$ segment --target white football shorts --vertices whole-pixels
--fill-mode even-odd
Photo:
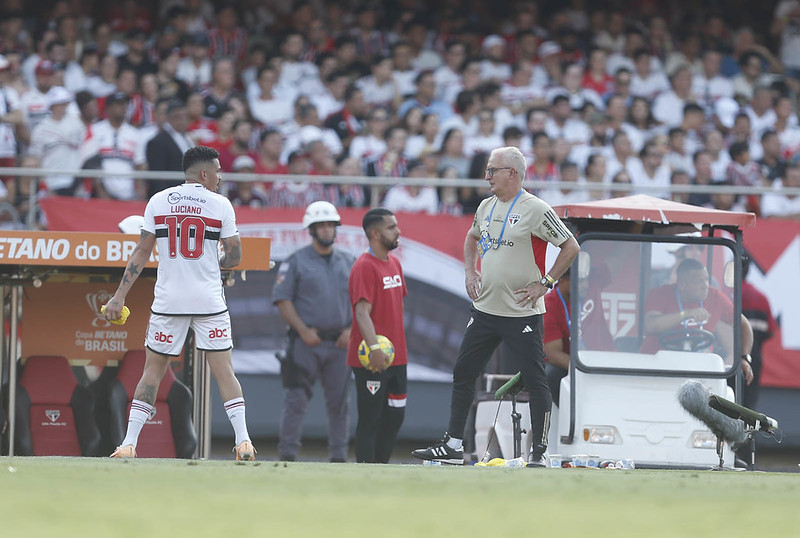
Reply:
[[[194,330],[197,348],[206,351],[224,351],[232,348],[232,337],[229,313],[227,311],[213,316],[190,316],[186,315],[166,316],[151,313],[146,334],[145,345],[154,352],[165,355],[179,356],[183,347],[189,328]]]

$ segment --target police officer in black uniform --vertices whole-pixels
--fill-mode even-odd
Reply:
[[[295,461],[301,444],[302,424],[317,378],[321,381],[326,403],[329,436],[328,445],[330,462],[343,462],[347,459],[349,426],[347,382],[351,373],[346,364],[346,353],[352,321],[348,292],[348,277],[355,258],[349,253],[333,247],[337,228],[342,222],[334,205],[324,201],[317,201],[307,206],[302,225],[308,229],[313,243],[296,251],[281,265],[273,294],[273,302],[289,326],[289,347],[281,365],[281,372],[285,393],[279,433],[279,458],[284,461]]]

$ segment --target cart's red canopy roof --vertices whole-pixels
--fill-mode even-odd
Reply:
[[[633,195],[629,196],[597,201],[562,205],[553,208],[559,217],[568,218],[643,221],[667,225],[680,223],[723,226],[754,227],[756,218],[753,213],[732,212],[700,207],[661,199],[645,195]]]

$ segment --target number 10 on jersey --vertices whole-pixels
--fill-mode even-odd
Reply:
[[[190,216],[168,216],[164,218],[164,222],[167,227],[168,251],[170,258],[176,258],[179,250],[182,257],[188,259],[197,259],[201,257],[203,253],[205,232],[206,225],[202,217]]]

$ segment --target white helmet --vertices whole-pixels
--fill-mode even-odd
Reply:
[[[339,226],[341,223],[341,219],[334,205],[326,201],[318,201],[310,204],[306,209],[302,223],[304,228],[309,228],[311,224],[325,222],[334,222]]]

